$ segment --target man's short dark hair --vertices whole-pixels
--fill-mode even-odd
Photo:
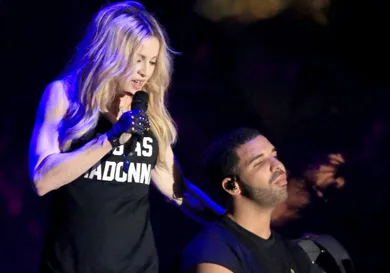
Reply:
[[[238,171],[239,158],[236,152],[237,148],[262,134],[258,130],[250,128],[238,128],[223,135],[218,138],[212,143],[207,151],[204,164],[205,164],[205,172],[209,180],[215,185],[220,186],[221,181],[226,177],[238,175],[237,171]]]

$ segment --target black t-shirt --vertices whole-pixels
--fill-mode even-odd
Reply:
[[[184,250],[182,254],[181,269],[183,272],[188,269],[197,264],[204,263],[211,263],[220,265],[236,273],[308,273],[316,272],[311,263],[307,255],[299,246],[288,241],[283,240],[279,234],[274,231],[268,240],[263,239],[245,229],[226,216],[222,218],[209,226],[194,239]]]
[[[149,190],[152,170],[156,164],[158,151],[157,140],[150,131],[137,143],[135,155],[128,158],[130,162],[129,173],[124,172],[123,167],[124,158],[123,153],[124,149],[123,145],[116,148],[99,161],[96,165],[74,181],[50,193],[53,201],[51,223],[47,238],[40,272],[71,273],[138,273],[153,273],[158,272],[158,262],[149,215]],[[72,149],[76,149],[99,134],[107,132],[113,125],[101,115],[96,128],[77,141],[72,143]]]

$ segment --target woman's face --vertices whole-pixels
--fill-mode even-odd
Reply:
[[[127,93],[133,94],[138,91],[142,90],[147,81],[150,79],[154,72],[156,65],[160,48],[160,44],[159,40],[155,37],[151,37],[144,40],[135,52],[133,62],[132,73],[129,78],[125,79],[121,84],[121,89]]]

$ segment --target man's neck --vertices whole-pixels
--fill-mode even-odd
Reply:
[[[227,214],[231,219],[244,228],[249,231],[264,239],[268,239],[271,235],[270,223],[271,221],[272,207],[271,209],[267,208],[267,209],[259,207],[251,201],[247,200],[239,200],[238,202],[234,202]]]

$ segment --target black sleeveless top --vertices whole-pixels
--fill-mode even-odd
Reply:
[[[137,144],[134,156],[128,156],[130,164],[128,173],[124,172],[123,167],[124,158],[123,153],[124,149],[123,145],[110,152],[88,171],[74,181],[56,190],[51,192],[53,200],[51,224],[43,257],[41,272],[82,273],[120,273],[124,272],[139,273],[158,272],[158,262],[149,215],[149,190],[152,170],[156,164],[158,152],[158,143],[152,132],[147,132]],[[108,131],[112,125],[102,114],[95,129],[80,139],[72,143],[72,149],[76,149],[97,136]]]

